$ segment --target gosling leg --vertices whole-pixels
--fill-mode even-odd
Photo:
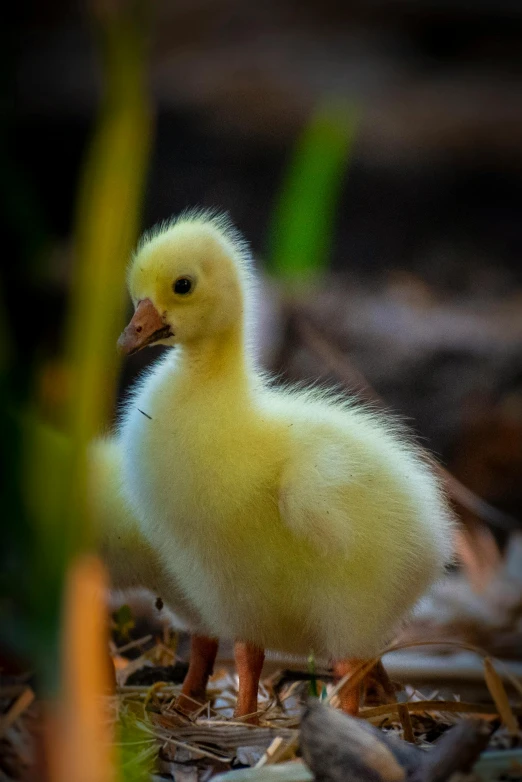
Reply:
[[[358,715],[363,687],[362,681],[353,686],[349,680],[341,689],[338,694],[340,702],[341,708],[344,712],[355,717]],[[352,674],[365,661],[355,658],[351,658],[343,660],[338,660],[333,662],[333,672],[335,679],[339,680],[348,674]]]
[[[238,718],[253,715],[246,721],[252,724],[258,724],[256,713],[258,709],[258,688],[265,655],[263,650],[247,642],[236,641],[234,648],[234,653],[239,682],[237,702],[234,716]]]
[[[358,685],[351,686],[349,680],[339,693],[339,697],[342,710],[353,716],[358,716],[361,698],[364,700],[367,688],[370,683],[375,683],[383,689],[385,702],[390,703],[395,702],[396,698],[394,687],[385,669],[381,660],[379,660]],[[339,680],[348,674],[352,674],[357,669],[358,669],[368,661],[355,658],[348,659],[334,662],[333,667],[334,677]]]
[[[380,693],[384,703],[394,703],[397,699],[395,688],[381,660],[380,659],[367,675],[366,680],[367,685],[374,682],[382,692]]]
[[[213,671],[214,664],[218,649],[218,641],[204,636],[192,635],[188,670],[182,686],[181,694],[176,705],[186,711],[194,711],[198,703],[204,703],[205,699],[208,680]]]

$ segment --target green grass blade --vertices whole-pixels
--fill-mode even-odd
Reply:
[[[328,264],[335,211],[349,159],[356,126],[354,111],[338,106],[323,106],[311,119],[299,139],[288,167],[274,213],[270,236],[269,270],[278,277],[288,282],[305,281],[325,271]]]

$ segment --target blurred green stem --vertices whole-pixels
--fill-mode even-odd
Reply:
[[[69,318],[68,353],[72,370],[69,418],[69,428],[73,444],[73,458],[71,466],[71,492],[66,516],[72,536],[72,550],[90,544],[89,527],[85,511],[86,487],[86,450],[89,442],[106,424],[108,411],[113,402],[117,363],[116,342],[123,318],[125,298],[125,268],[137,238],[142,197],[151,137],[151,113],[146,95],[143,20],[135,8],[133,16],[129,13],[99,15],[105,82],[105,92],[100,117],[85,163],[79,191],[75,229],[76,262]]]
[[[274,212],[270,233],[269,270],[287,284],[306,283],[326,270],[329,260],[336,209],[349,160],[356,127],[354,111],[338,105],[327,104],[321,107],[311,118],[297,142],[285,174]]]
[[[34,633],[42,645],[40,664],[44,672],[44,687],[50,695],[58,686],[57,645],[63,579],[71,558],[93,546],[87,502],[88,480],[88,445],[104,429],[113,402],[118,361],[115,342],[123,320],[125,297],[125,268],[136,241],[151,138],[152,116],[145,88],[145,28],[141,12],[144,4],[129,3],[111,4],[109,9],[97,2],[97,28],[102,54],[104,94],[93,137],[87,152],[79,185],[74,232],[75,263],[66,336],[66,352],[69,389],[65,437],[40,424],[30,427],[31,446],[27,466],[29,473],[29,508],[34,527],[36,554],[31,575]]]

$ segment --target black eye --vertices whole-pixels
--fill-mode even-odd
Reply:
[[[173,289],[176,294],[184,295],[189,293],[192,289],[193,283],[191,279],[185,277],[181,277],[176,280],[173,286]]]

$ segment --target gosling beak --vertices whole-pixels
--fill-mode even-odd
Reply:
[[[143,299],[138,304],[131,320],[120,336],[118,342],[118,346],[121,352],[127,355],[131,355],[137,352],[146,346],[173,335],[169,325],[165,324],[150,299]]]

